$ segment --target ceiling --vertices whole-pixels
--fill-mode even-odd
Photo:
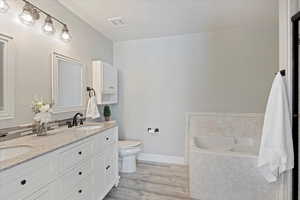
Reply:
[[[97,30],[109,38],[115,41],[120,41],[147,38],[186,34],[213,31],[232,28],[241,26],[262,25],[277,23],[278,17],[278,0],[57,0],[62,4]],[[113,17],[122,17],[126,25],[121,27],[114,27],[107,19]]]

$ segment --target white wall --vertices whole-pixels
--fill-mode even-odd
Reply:
[[[121,138],[143,140],[145,153],[160,154],[175,156],[184,156],[185,126],[185,112],[209,112],[260,113],[264,112],[267,96],[275,73],[278,69],[278,29],[276,25],[257,27],[244,27],[216,32],[161,38],[139,40],[114,43],[114,65],[120,69],[120,99],[119,110],[120,132]],[[161,133],[155,137],[147,134],[147,127],[160,128]]]
[[[2,63],[1,61],[3,61],[3,45],[0,42],[0,106],[0,110],[2,110],[4,105],[3,104],[3,97],[2,99],[3,91],[3,85],[2,86],[1,84],[3,84],[3,62]]]
[[[32,99],[35,94],[43,96],[47,100],[51,101],[51,53],[54,51],[81,60],[87,67],[87,75],[88,85],[91,85],[91,63],[92,59],[100,59],[107,62],[112,63],[113,59],[113,43],[108,39],[85,23],[62,6],[55,0],[32,0],[31,2],[37,5],[54,16],[60,19],[68,25],[73,37],[71,43],[66,44],[59,39],[59,35],[61,30],[61,26],[57,26],[57,31],[56,36],[48,36],[42,33],[40,28],[44,21],[41,20],[31,28],[20,23],[18,16],[22,9],[23,4],[22,1],[8,1],[11,6],[9,12],[0,16],[0,32],[14,37],[16,49],[16,120],[0,121],[0,128],[20,124],[31,122],[33,115],[31,109],[31,105]],[[58,117],[67,117],[65,115]]]

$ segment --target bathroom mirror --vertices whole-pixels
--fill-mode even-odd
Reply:
[[[14,117],[14,106],[15,108],[14,101],[14,92],[15,94],[14,85],[15,81],[14,80],[14,57],[13,38],[9,36],[4,35],[0,33],[0,120],[6,119],[10,119]]]
[[[84,65],[80,61],[57,53],[53,53],[52,86],[52,100],[54,104],[53,108],[55,113],[62,112],[68,112],[79,111],[84,109]]]

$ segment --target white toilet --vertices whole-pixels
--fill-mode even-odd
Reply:
[[[125,140],[123,141],[119,141],[119,168],[120,172],[125,173],[132,173],[136,171],[136,160],[138,153],[140,153],[142,149],[142,147],[141,149],[142,143],[139,141],[129,141]]]

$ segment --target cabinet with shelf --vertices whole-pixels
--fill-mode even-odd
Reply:
[[[116,68],[109,64],[98,60],[97,61],[93,61],[93,87],[95,91],[97,99],[97,104],[101,105],[108,104],[114,104],[118,103],[118,72]]]

